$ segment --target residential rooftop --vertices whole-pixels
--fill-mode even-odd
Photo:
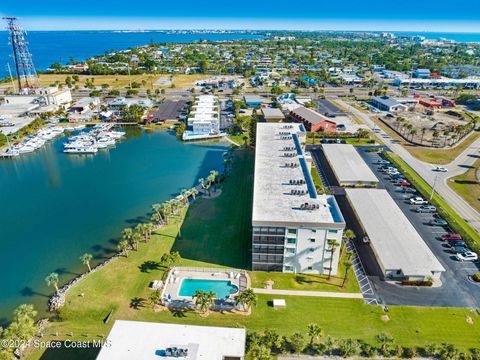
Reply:
[[[431,276],[433,272],[445,272],[444,268],[387,191],[383,189],[346,189],[347,196],[354,210],[369,238],[373,250],[381,267],[385,270],[401,270],[406,277],[420,276],[425,277]]]
[[[268,225],[291,226],[328,227],[338,228],[344,226],[344,221],[334,197],[330,195],[318,195],[309,171],[308,163],[311,158],[303,152],[301,143],[305,141],[306,133],[303,125],[295,123],[257,123],[254,193],[253,216],[252,222],[254,226]]]
[[[291,114],[293,114],[297,117],[303,118],[305,122],[306,121],[312,124],[317,124],[325,121],[334,122],[333,120],[313,110],[303,106],[301,106],[291,110]]]
[[[359,154],[353,145],[347,144],[322,144],[322,148],[326,158],[330,165],[336,177],[340,184],[347,183],[378,183],[378,179]]]
[[[96,360],[153,360],[166,358],[165,349],[174,347],[188,350],[188,360],[222,360],[229,357],[238,358],[243,358],[245,351],[246,330],[242,328],[235,328],[200,326],[134,321],[116,320],[106,340],[107,346],[103,346]]]

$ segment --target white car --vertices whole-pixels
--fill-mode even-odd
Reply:
[[[413,205],[425,205],[429,202],[421,197],[413,197],[408,201]]]
[[[477,261],[478,259],[478,255],[475,253],[471,251],[469,251],[462,253],[458,253],[455,255],[458,261]]]
[[[433,171],[442,172],[448,172],[448,169],[444,168],[446,167],[441,167],[437,166],[433,169]]]

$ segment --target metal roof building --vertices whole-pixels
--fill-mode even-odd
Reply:
[[[378,179],[359,154],[353,145],[345,144],[322,144],[322,148],[326,158],[340,186],[376,186],[378,183]]]
[[[222,360],[226,359],[239,360],[243,359],[245,351],[246,330],[242,328],[200,326],[134,321],[116,320],[96,360],[147,360],[181,358],[192,360],[206,359],[211,360]],[[166,349],[187,349],[187,356],[169,355]]]
[[[346,189],[347,197],[356,215],[368,237],[373,251],[386,279],[426,280],[430,278],[438,278],[445,269],[386,190],[378,189]]]

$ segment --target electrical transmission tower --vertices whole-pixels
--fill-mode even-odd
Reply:
[[[26,31],[19,25],[17,17],[4,17],[3,19],[7,21],[7,26],[10,36],[10,42],[12,49],[19,91],[32,89],[38,86],[38,77],[28,47],[28,42],[26,36]],[[23,80],[24,85],[21,84]]]

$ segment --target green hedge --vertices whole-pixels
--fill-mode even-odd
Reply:
[[[446,203],[446,201],[435,192],[431,202],[437,209],[438,214],[444,219],[446,220],[453,231],[461,235],[464,240],[472,250],[480,254],[480,235]],[[432,189],[422,178],[401,159],[396,155],[390,152],[384,151],[382,155],[399,169],[399,170],[420,193],[426,199],[430,198]]]

